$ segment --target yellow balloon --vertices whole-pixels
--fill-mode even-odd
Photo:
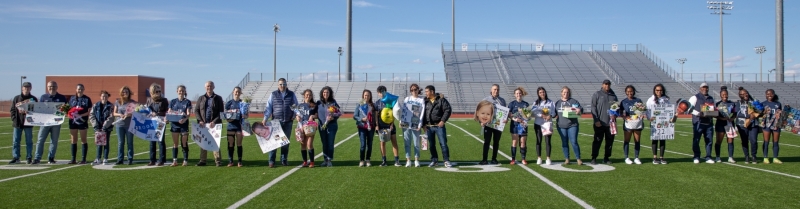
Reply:
[[[391,124],[394,120],[392,109],[388,108],[383,108],[381,112],[381,119],[384,123]]]

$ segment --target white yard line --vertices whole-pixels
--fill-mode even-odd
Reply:
[[[228,207],[228,209],[234,209],[240,207],[259,195],[268,189],[303,167],[299,165],[285,173],[261,187],[252,193]],[[359,133],[355,133],[345,139],[334,145],[334,148],[354,137]],[[313,158],[315,159],[323,156],[323,153],[319,153]]]
[[[534,171],[528,167],[521,164],[517,164],[521,167],[558,191],[577,203],[584,208],[595,208],[581,199],[572,194],[553,182],[548,179],[542,175]],[[465,133],[471,136],[479,142],[483,143],[484,141],[480,139],[476,136],[462,128],[454,124],[450,123],[449,124],[459,129]],[[511,157],[501,151],[499,151],[500,154],[510,160],[511,160]]]
[[[769,170],[746,166],[736,164],[732,163],[725,162],[721,163],[724,164],[739,167],[744,168],[761,171],[789,177],[793,178],[800,179],[800,176],[793,175]],[[689,154],[665,150],[665,152],[686,156],[693,157],[693,155]],[[580,133],[580,135],[591,137],[593,137],[592,135],[588,134]],[[649,148],[653,147],[642,145],[641,146],[642,147]],[[625,141],[615,140],[617,142],[623,142]]]

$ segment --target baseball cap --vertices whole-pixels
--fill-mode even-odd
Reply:
[[[700,85],[701,89],[703,87],[708,87],[708,84],[704,82],[705,83],[701,83]]]
[[[610,80],[606,79],[601,83],[604,84],[609,84],[610,85],[611,84]]]
[[[30,82],[24,82],[23,84],[22,82],[22,87],[31,87],[32,86]]]

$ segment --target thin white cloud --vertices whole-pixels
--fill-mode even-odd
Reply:
[[[158,48],[163,46],[163,44],[158,43],[156,44],[152,44],[148,46],[144,47],[144,49]]]
[[[420,59],[416,59],[411,61],[413,62],[411,63],[420,64],[424,64],[424,62]]]
[[[174,20],[179,18],[180,15],[170,12],[154,10],[136,9],[83,8],[60,8],[49,6],[21,6],[0,8],[0,13],[10,14],[14,16],[26,18],[49,19],[84,21],[153,21]]]
[[[785,76],[795,77],[793,76],[797,75],[798,70],[786,70],[784,73]]]
[[[724,62],[729,63],[734,63],[742,60],[745,59],[745,56],[741,55],[736,55],[738,56],[728,57],[730,58],[725,58]],[[719,60],[716,60],[716,62],[719,62]]]
[[[365,64],[367,65],[362,65],[356,66],[357,69],[364,70],[374,69],[375,67],[374,65],[370,64]]]
[[[726,68],[737,68],[741,66],[738,65],[734,62],[727,62],[722,65]]]
[[[790,69],[795,69],[800,70],[800,64],[797,64],[793,65],[787,68]]]
[[[794,61],[793,59],[787,59],[783,62],[786,63],[790,63]]]
[[[353,6],[358,7],[382,7],[382,6],[365,1],[353,1]]]
[[[435,31],[428,30],[410,29],[393,29],[389,31],[395,32],[408,33],[412,33],[429,34],[443,34],[443,33]]]

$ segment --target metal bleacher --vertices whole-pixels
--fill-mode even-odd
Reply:
[[[616,72],[621,76],[625,83],[656,82],[663,82],[672,80],[669,76],[660,69],[641,52],[597,52],[611,67]]]

